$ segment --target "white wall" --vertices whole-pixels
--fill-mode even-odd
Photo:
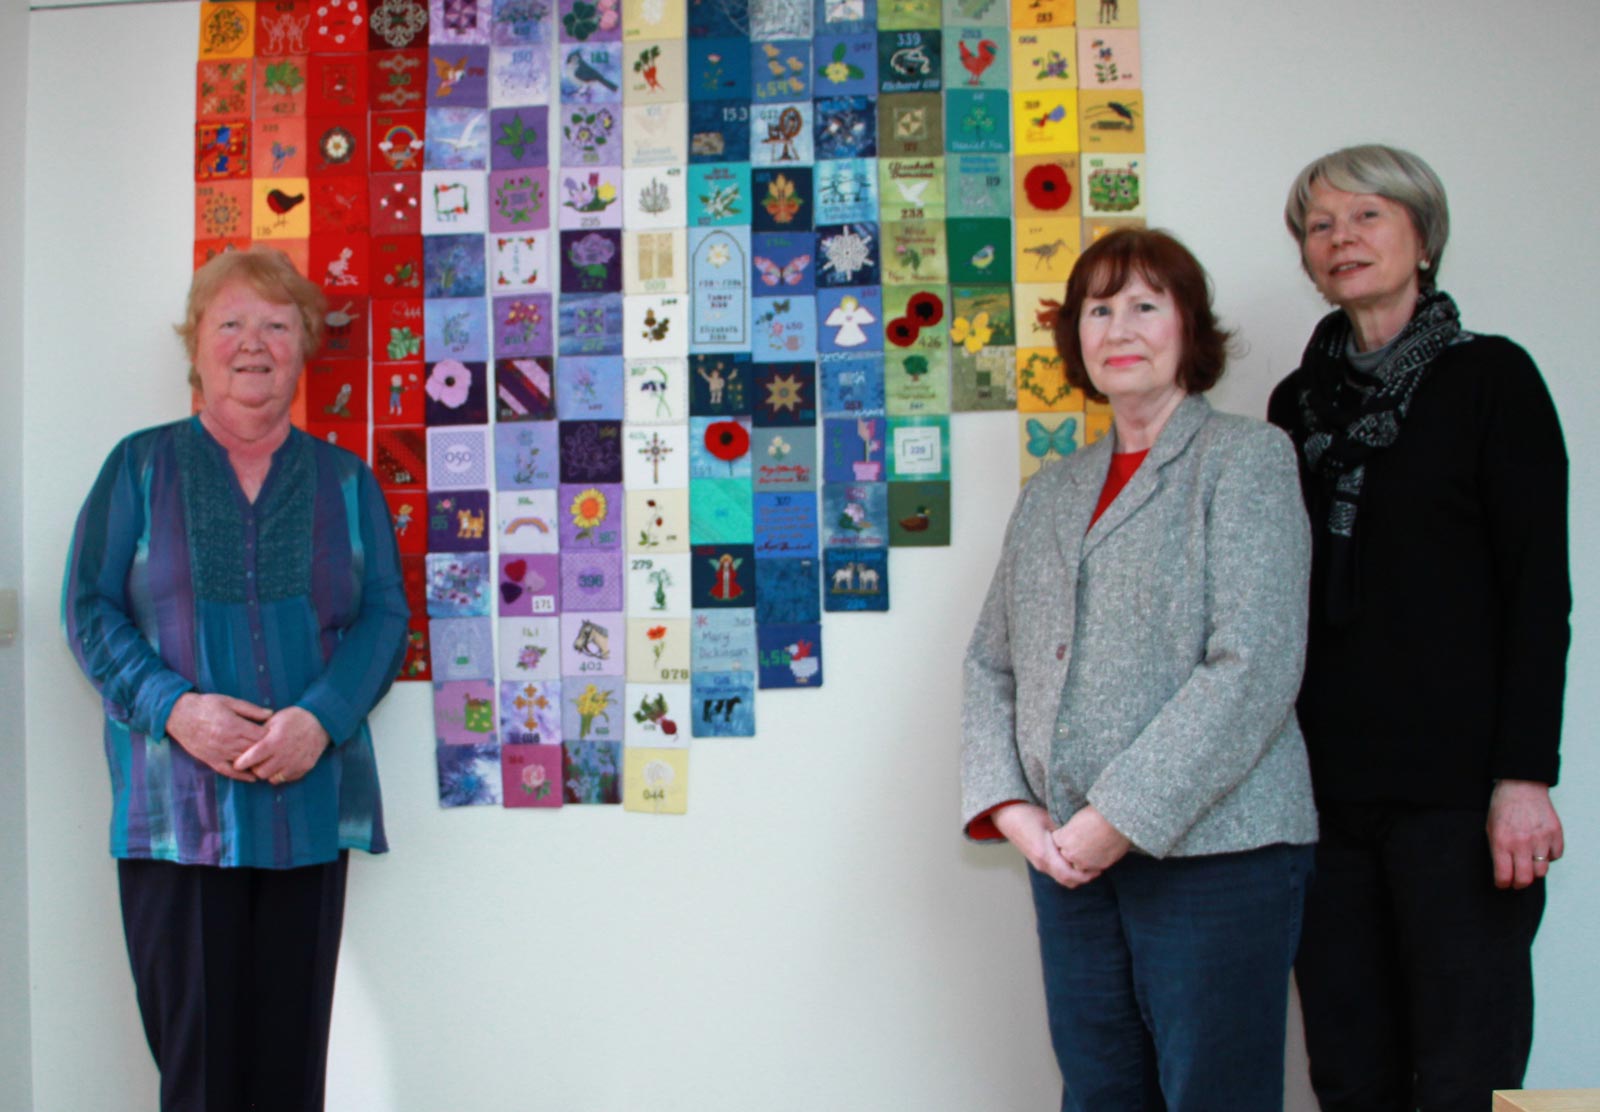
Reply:
[[[1025,883],[1010,853],[963,846],[955,829],[959,659],[1015,488],[1014,419],[990,414],[955,419],[956,527],[952,549],[895,552],[890,616],[829,616],[823,692],[762,694],[757,740],[695,742],[689,817],[653,820],[606,810],[440,812],[436,806],[426,692],[402,686],[376,717],[394,854],[354,863],[334,1031],[329,1107],[360,1112],[541,1107],[576,1109],[1045,1109],[1055,1098]],[[1578,349],[1599,235],[1587,193],[1600,159],[1591,148],[1600,21],[1582,0],[1540,6],[1540,27],[1509,26],[1489,0],[1401,7],[1379,0],[1146,4],[1144,38],[1154,218],[1182,233],[1214,273],[1222,309],[1251,345],[1216,396],[1224,407],[1259,413],[1271,384],[1291,367],[1319,310],[1278,219],[1284,188],[1303,161],[1334,146],[1371,137],[1413,146],[1432,161],[1450,187],[1458,229],[1443,272],[1473,328],[1510,332],[1533,351],[1558,398],[1574,462],[1575,678],[1595,672],[1600,399]],[[25,500],[27,783],[35,1107],[45,1110],[153,1109],[154,1076],[140,1038],[118,926],[95,703],[58,638],[55,591],[72,516],[104,452],[126,431],[183,412],[181,357],[169,330],[187,280],[194,3],[42,12],[31,15],[22,438]],[[1600,916],[1600,763],[1587,728],[1600,711],[1594,691],[1571,684],[1566,778],[1557,798],[1568,823],[1570,856],[1553,874],[1549,915],[1539,941],[1539,1027],[1530,1082],[1600,1086],[1589,937]],[[1298,1063],[1289,1107],[1310,1108]]]
[[[24,665],[22,644],[0,645],[0,999],[8,1003],[0,1009],[0,1076],[16,1080],[0,1088],[0,1112],[24,1112],[31,1104],[28,977],[26,791],[24,745]],[[23,564],[22,525],[23,510],[21,429],[23,388],[22,351],[23,207],[15,204],[0,207],[0,589],[21,589]],[[28,15],[21,5],[0,5],[0,149],[11,156],[0,159],[0,197],[20,197],[24,186],[22,148],[24,133],[23,107],[27,81]]]

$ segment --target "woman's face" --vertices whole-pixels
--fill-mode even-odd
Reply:
[[[1331,303],[1346,310],[1393,307],[1412,308],[1419,293],[1418,273],[1424,247],[1407,210],[1398,203],[1377,195],[1345,192],[1320,181],[1313,185],[1305,220],[1305,237],[1302,249],[1306,269],[1321,294]]]
[[[1122,289],[1104,298],[1086,297],[1079,314],[1079,340],[1089,379],[1114,407],[1124,403],[1157,401],[1181,389],[1176,380],[1184,345],[1182,322],[1171,295],[1154,289],[1136,271]]]
[[[303,325],[296,305],[269,301],[243,281],[226,284],[205,309],[198,324],[195,362],[206,410],[220,415],[227,411],[248,412],[258,416],[275,417],[288,413],[303,365]]]

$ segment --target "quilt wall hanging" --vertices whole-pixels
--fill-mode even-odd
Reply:
[[[952,412],[1015,409],[1022,479],[1106,432],[1110,414],[1068,387],[1039,313],[1059,293],[1083,243],[1145,213],[1144,111],[1134,0],[876,0],[205,0],[200,9],[195,158],[195,261],[258,241],[281,248],[328,294],[328,341],[304,376],[296,423],[367,458],[388,495],[414,615],[401,679],[432,683],[439,795],[442,806],[613,804],[654,814],[686,811],[690,738],[753,737],[759,688],[822,686],[824,612],[888,610],[892,547],[949,545]]]

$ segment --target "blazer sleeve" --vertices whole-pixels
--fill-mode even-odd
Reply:
[[[1017,502],[1005,533],[1000,558],[964,659],[962,774],[962,829],[970,839],[972,820],[999,804],[1016,800],[1036,801],[1025,775],[1016,742],[1016,680],[1012,662],[1008,605],[1015,554],[1014,539],[1017,524],[1028,505],[1034,484],[1030,482]]]
[[[101,695],[108,716],[151,738],[163,738],[169,714],[179,697],[195,687],[187,678],[169,668],[128,613],[127,580],[143,533],[145,503],[138,446],[132,439],[123,441],[108,457],[78,516],[65,569],[62,598],[62,618],[68,644],[82,671]]]
[[[1087,794],[1091,803],[1139,848],[1160,858],[1204,815],[1248,775],[1291,718],[1303,670],[1307,623],[1310,547],[1294,449],[1283,432],[1264,426],[1238,444],[1221,466],[1205,519],[1207,635],[1203,659],[1129,747],[1109,762]]]
[[[393,684],[404,656],[409,615],[394,530],[383,495],[370,469],[360,465],[345,481],[355,497],[351,526],[361,556],[361,606],[354,622],[344,630],[321,675],[313,681],[295,702],[317,718],[334,745],[342,744],[356,734],[363,720]]]
[[[1523,779],[1553,784],[1557,781],[1571,602],[1568,556],[1568,461],[1558,415],[1542,378],[1528,355],[1514,343],[1501,341],[1506,351],[1493,372],[1494,396],[1478,471],[1500,616],[1497,714],[1491,743],[1490,772],[1494,779]]]

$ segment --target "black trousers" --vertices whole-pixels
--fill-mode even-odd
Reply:
[[[1296,969],[1304,1014],[1312,1084],[1324,1111],[1484,1112],[1494,1089],[1520,1087],[1532,1041],[1533,997],[1530,949],[1546,903],[1543,880],[1524,890],[1495,889],[1483,811],[1320,804],[1321,834]]]
[[[347,853],[330,863],[287,870],[193,866],[156,861],[121,860],[118,867],[124,929],[145,1033],[161,1076],[162,1112],[319,1112],[323,1108],[328,1037],[346,884]]]

